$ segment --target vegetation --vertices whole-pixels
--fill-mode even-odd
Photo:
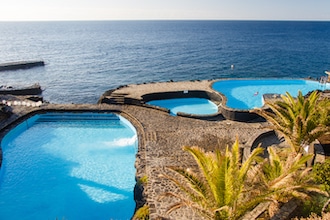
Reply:
[[[321,184],[322,188],[330,194],[330,159],[328,159],[324,161],[326,162],[315,164],[313,168],[314,178],[317,183]],[[322,212],[330,211],[329,210],[330,200],[328,197],[326,202],[323,201],[319,203],[323,204],[325,205],[322,208]],[[318,200],[323,199],[321,200],[326,200],[325,198],[321,198]]]
[[[270,201],[271,203],[269,210],[270,215],[274,214],[278,209],[282,203],[285,203],[294,198],[303,200],[310,199],[309,192],[327,195],[327,193],[321,190],[319,186],[314,183],[310,169],[305,167],[306,162],[310,159],[311,155],[306,155],[291,153],[284,161],[280,158],[272,147],[268,148],[269,158],[263,160],[258,156],[264,151],[260,148],[256,148],[245,162],[241,163],[240,153],[237,139],[230,152],[227,148],[225,155],[217,150],[214,152],[206,152],[202,149],[198,147],[184,147],[183,149],[191,154],[194,158],[198,166],[198,170],[194,172],[190,169],[175,168],[173,167],[169,168],[173,175],[165,174],[162,176],[172,181],[181,191],[180,193],[168,192],[162,195],[161,199],[168,196],[176,198],[178,202],[176,202],[168,208],[168,213],[183,207],[188,207],[197,212],[208,219],[237,219],[253,208],[258,204],[262,202]]]
[[[137,185],[140,186],[146,185],[148,181],[148,177],[146,176],[147,175],[143,176],[137,180]]]
[[[282,101],[270,102],[266,103],[272,111],[261,109],[252,110],[271,122],[273,129],[282,133],[293,151],[287,151],[284,155],[280,156],[273,147],[268,147],[269,158],[262,159],[259,155],[264,151],[259,147],[255,149],[247,159],[242,164],[237,139],[230,152],[228,146],[224,154],[217,148],[211,152],[206,152],[200,147],[182,147],[193,156],[197,164],[197,170],[169,167],[169,173],[162,176],[173,182],[179,188],[181,192],[166,192],[160,197],[175,197],[175,202],[168,209],[168,214],[182,207],[188,207],[208,219],[238,219],[261,202],[270,202],[268,213],[270,217],[276,213],[282,204],[294,199],[298,199],[308,206],[304,211],[316,211],[321,215],[320,206],[314,207],[315,203],[314,198],[318,204],[327,201],[321,212],[330,204],[329,196],[330,186],[330,160],[323,165],[315,165],[313,173],[310,167],[306,167],[307,162],[314,156],[303,151],[304,147],[309,145],[318,138],[330,131],[330,103],[328,99],[320,99],[320,94],[315,91],[305,98],[300,91],[296,100],[288,93],[282,97]],[[320,219],[317,215],[313,214],[309,219]],[[322,216],[329,216],[326,212]]]
[[[316,91],[312,92],[306,99],[302,94],[300,90],[296,99],[294,99],[288,92],[286,95],[282,95],[282,100],[280,101],[272,102],[266,101],[266,105],[272,110],[268,111],[264,109],[255,109],[251,111],[260,115],[272,124],[273,129],[282,133],[292,148],[293,151],[298,153],[303,152],[303,148],[309,145],[318,138],[330,131],[330,115],[329,117],[330,109],[330,101],[327,99],[320,99],[320,94]]]
[[[147,220],[151,219],[149,217],[150,212],[149,214],[149,206],[147,205],[145,205],[143,206],[136,211],[132,219],[135,220]]]
[[[258,199],[247,198],[242,196],[244,192],[244,184],[246,181],[248,171],[255,161],[259,160],[258,155],[264,150],[257,148],[252,152],[250,157],[242,164],[241,163],[238,140],[234,144],[230,153],[228,146],[224,155],[219,151],[205,153],[204,150],[198,147],[184,147],[183,149],[191,154],[194,158],[198,165],[199,172],[193,172],[191,169],[169,168],[183,178],[178,179],[169,175],[163,175],[179,187],[184,194],[177,194],[173,192],[168,192],[161,196],[170,196],[180,200],[168,208],[168,213],[180,208],[186,206],[199,213],[203,216],[209,219],[236,219],[247,211],[255,206],[259,201]]]
[[[294,198],[301,200],[306,201],[311,199],[310,194],[313,193],[327,195],[325,191],[321,190],[320,186],[313,181],[313,176],[311,172],[311,168],[306,168],[306,162],[311,159],[312,155],[306,155],[291,153],[288,154],[286,159],[284,160],[279,157],[273,147],[268,148],[269,157],[264,160],[261,164],[252,168],[255,170],[253,176],[256,177],[252,183],[252,184],[257,185],[255,193],[266,201],[271,201],[271,204],[269,208],[269,213],[271,217],[276,213],[282,204],[287,202]]]
[[[317,214],[313,213],[308,217],[306,218],[301,218],[297,219],[299,218],[295,218],[292,220],[323,220],[330,219],[330,213],[323,213],[322,216],[318,216]]]
[[[310,193],[311,199],[309,200],[304,200],[299,206],[296,211],[297,215],[297,217],[304,218],[305,218],[311,215],[311,213],[321,216],[324,211],[328,211],[326,205],[329,198],[328,197],[324,195],[316,194]]]
[[[315,164],[313,168],[313,172],[315,177],[316,182],[320,184],[322,184],[323,188],[329,193],[330,193],[330,159],[326,159],[324,163],[319,163]]]

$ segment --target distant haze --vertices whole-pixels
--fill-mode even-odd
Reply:
[[[330,15],[329,11],[330,5],[330,0],[267,0],[165,0],[85,0],[58,0],[54,1],[30,0],[0,0],[0,21],[23,21],[46,20],[190,20],[188,19],[200,20],[268,20],[330,20]]]

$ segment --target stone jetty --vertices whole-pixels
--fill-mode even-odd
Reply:
[[[9,62],[0,64],[0,71],[16,70],[19,69],[27,69],[39,66],[43,66],[45,65],[44,61],[20,61],[18,62]]]

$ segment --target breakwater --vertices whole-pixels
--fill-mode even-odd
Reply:
[[[18,62],[11,62],[0,64],[0,71],[16,70],[19,69],[27,69],[39,66],[43,66],[45,65],[44,61],[20,61]]]

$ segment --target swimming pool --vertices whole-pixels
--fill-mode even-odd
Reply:
[[[137,148],[137,134],[135,128],[124,118],[115,114],[89,113],[81,113],[77,114],[71,113],[48,113],[34,116],[25,121],[9,132],[2,140],[3,160],[0,176],[0,219],[116,219],[130,219],[134,213],[135,205],[133,194],[135,183],[135,170],[134,165]]]
[[[147,104],[157,106],[159,106],[170,110],[170,114],[173,115],[177,115],[178,112],[182,112],[188,114],[203,115],[207,115],[214,114],[218,112],[218,108],[216,104],[209,100],[204,98],[175,98],[171,99],[168,99],[154,100],[147,102]]]
[[[285,92],[289,92],[293,96],[297,96],[299,89],[304,95],[311,91],[319,89],[322,90],[326,89],[330,89],[330,84],[322,84],[317,81],[297,79],[234,79],[232,80],[223,80],[215,82],[212,87],[215,90],[225,95],[227,99],[226,106],[236,109],[247,110],[252,109],[258,107],[262,107],[264,103],[263,96],[265,94],[285,94]]]

